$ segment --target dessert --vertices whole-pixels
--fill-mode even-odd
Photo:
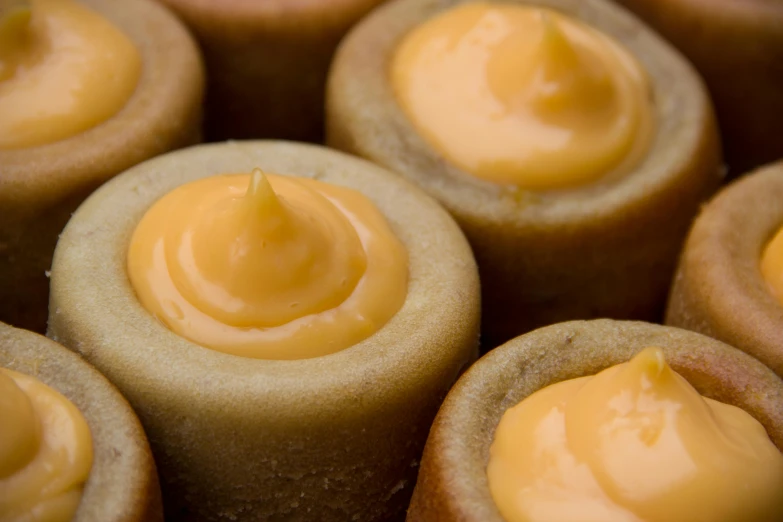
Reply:
[[[680,49],[699,71],[705,80],[715,103],[730,173],[735,176],[783,157],[783,148],[778,137],[783,133],[783,124],[776,115],[783,111],[783,100],[779,94],[783,86],[783,75],[778,66],[783,46],[783,6],[773,0],[760,0],[703,2],[698,0],[617,0],[623,5],[632,10]]]
[[[779,520],[783,507],[778,493],[783,476],[783,417],[780,406],[783,395],[783,381],[757,360],[719,341],[685,330],[637,322],[597,320],[560,323],[519,337],[489,353],[460,378],[440,409],[428,439],[408,520],[508,522],[519,520],[515,507],[530,509],[523,520],[612,520],[656,522],[666,520]],[[542,449],[541,457],[518,466],[515,462],[532,448]],[[540,471],[539,481],[524,490],[531,471]],[[559,473],[573,465],[572,452],[580,465],[558,481]],[[518,443],[509,447],[507,437],[516,430]],[[566,438],[570,451],[559,448]]]
[[[197,142],[200,134],[200,111],[203,83],[200,59],[195,44],[182,25],[163,8],[147,1],[127,2],[116,0],[32,0],[2,4],[0,11],[0,157],[0,320],[44,332],[46,325],[49,282],[46,275],[57,238],[73,210],[94,189],[108,179],[135,164],[163,152]]]
[[[19,520],[91,522],[149,522],[163,520],[159,487],[154,463],[142,428],[127,402],[98,372],[76,355],[42,336],[0,324],[0,412],[4,425],[0,439],[0,491],[0,519],[14,521]]]
[[[411,184],[369,163],[320,147],[280,142],[231,142],[196,147],[155,158],[130,170],[102,187],[82,205],[64,230],[54,257],[49,335],[85,356],[128,396],[150,437],[159,467],[167,516],[171,520],[283,520],[385,520],[405,512],[428,426],[450,386],[477,354],[479,307],[478,273],[468,245],[455,223],[441,207]]]
[[[700,332],[728,343],[751,354],[783,377],[783,309],[778,292],[780,281],[779,232],[783,224],[783,164],[777,163],[763,167],[726,187],[707,205],[693,225],[684,249],[673,285],[666,315],[667,324]]]
[[[205,57],[209,80],[206,110],[206,133],[210,140],[246,138],[264,138],[321,141],[323,136],[323,111],[324,89],[328,68],[338,43],[351,26],[383,0],[269,0],[262,2],[247,0],[158,0],[174,10],[191,29],[199,41]]]
[[[484,309],[482,333],[489,348],[525,331],[567,319],[601,317],[657,319],[662,315],[666,294],[681,242],[699,205],[719,184],[720,151],[709,98],[693,69],[661,39],[625,11],[605,1],[485,2],[452,1],[433,3],[405,0],[379,7],[350,33],[335,58],[327,91],[327,140],[330,145],[366,158],[419,184],[451,211],[471,243],[481,272]]]

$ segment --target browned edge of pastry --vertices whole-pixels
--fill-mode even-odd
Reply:
[[[710,101],[698,75],[676,50],[621,7],[603,0],[536,0],[535,5],[554,8],[594,26],[623,43],[649,73],[658,126],[648,154],[632,172],[569,190],[538,192],[517,191],[479,179],[449,164],[420,137],[397,103],[386,71],[395,48],[408,31],[434,15],[469,0],[397,0],[379,7],[352,30],[340,46],[330,73],[327,94],[327,144],[376,162],[420,185],[451,212],[472,244],[481,272],[484,308],[482,332],[492,347],[530,329],[570,319],[607,318],[661,320],[679,249],[700,203],[716,190],[721,179],[719,142]],[[531,4],[523,0],[515,0],[511,3]]]
[[[682,255],[667,309],[666,323],[706,334],[730,344],[752,355],[783,376],[783,307],[772,293],[760,270],[760,261],[766,246],[783,224],[783,162],[762,168],[724,188],[705,208],[694,224]]]
[[[352,25],[383,0],[266,0],[262,2],[251,0],[223,0],[217,1],[185,0],[159,0],[177,12],[194,33],[204,53],[207,68],[209,85],[206,103],[206,133],[209,140],[252,138],[271,138],[320,142],[323,138],[324,91],[328,69],[338,43]]]
[[[204,78],[200,56],[195,43],[183,25],[166,9],[148,0],[80,0],[85,5],[108,19],[127,35],[137,47],[142,57],[143,67],[137,88],[123,109],[104,123],[67,139],[36,147],[12,150],[0,150],[0,320],[42,332],[46,327],[49,282],[45,273],[50,268],[52,254],[59,234],[80,202],[107,179],[146,159],[199,141]]]
[[[150,438],[160,474],[167,520],[205,521],[240,520],[345,522],[349,520],[386,521],[406,511],[430,423],[454,381],[477,356],[480,313],[478,272],[467,242],[450,215],[415,186],[368,162],[322,147],[278,141],[252,141],[203,145],[167,154],[139,165],[101,187],[80,208],[64,231],[54,256],[49,336],[82,354],[111,380],[132,403]],[[223,173],[249,172],[257,167],[272,173],[315,179],[358,190],[374,203],[409,252],[408,297],[400,310],[378,331],[350,348],[326,356],[297,360],[262,360],[229,355],[194,344],[167,329],[141,306],[128,280],[126,269],[128,242],[136,225],[155,200],[186,182]]]
[[[497,425],[504,412],[534,392],[557,382],[594,374],[608,367],[627,361],[644,348],[650,346],[661,346],[671,367],[683,376],[704,396],[740,407],[760,421],[777,447],[783,451],[783,381],[757,360],[721,342],[693,332],[647,323],[604,320],[567,322],[543,328],[517,338],[492,351],[471,367],[451,390],[436,418],[427,442],[413,499],[407,518],[408,522],[504,522],[491,497],[486,474],[489,451]]]
[[[0,323],[0,366],[32,376],[63,394],[82,412],[90,429],[93,443],[93,465],[78,509],[72,522],[163,522],[161,497],[156,468],[144,431],[131,407],[118,391],[96,370],[77,355],[58,344],[40,335]]]

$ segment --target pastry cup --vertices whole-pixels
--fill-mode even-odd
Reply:
[[[130,406],[118,391],[101,374],[75,354],[43,336],[0,323],[0,366],[32,376],[63,394],[82,412],[91,431],[94,455],[93,465],[78,509],[72,522],[163,522],[160,490],[154,461],[143,429]]]
[[[149,435],[160,472],[167,520],[278,520],[361,521],[386,520],[405,511],[416,474],[416,467],[431,421],[452,383],[477,354],[480,307],[477,270],[469,246],[455,223],[443,209],[414,186],[369,163],[322,147],[282,142],[231,142],[197,147],[165,155],[131,169],[94,193],[75,214],[61,237],[54,258],[49,336],[84,355],[129,398]],[[177,186],[194,179],[227,172],[250,172],[255,166],[271,172],[314,178],[360,190],[377,205],[409,252],[410,279],[407,300],[397,314],[376,333],[355,346],[327,356],[293,361],[261,360],[233,356],[195,345],[165,328],[141,306],[129,284],[125,269],[127,244],[136,224],[154,201]]]
[[[177,12],[198,38],[205,57],[209,80],[206,110],[206,130],[208,139],[266,138],[321,141],[323,136],[324,87],[330,62],[340,40],[353,24],[383,0],[225,0],[215,1],[193,0],[159,0]]]
[[[650,74],[658,124],[649,152],[632,172],[566,191],[528,192],[483,181],[449,164],[423,141],[396,102],[386,70],[396,45],[412,27],[465,0],[425,1],[399,0],[378,9],[355,28],[342,44],[331,70],[327,96],[327,141],[331,146],[362,156],[419,184],[451,212],[471,242],[481,273],[484,309],[482,331],[489,348],[528,330],[564,320],[603,317],[660,320],[680,245],[700,203],[717,188],[719,181],[719,146],[710,103],[698,76],[679,54],[625,11],[602,0],[539,0],[535,4],[554,8],[584,21],[623,42]]]
[[[726,342],[752,355],[783,377],[783,307],[772,293],[760,270],[761,257],[766,246],[783,224],[783,162],[765,167],[726,187],[708,204],[695,222],[686,243],[672,290],[666,316],[666,324],[696,331]]]
[[[725,147],[727,162],[734,176],[783,157],[783,121],[779,116],[783,111],[783,72],[779,67],[783,46],[783,4],[774,0],[713,1],[691,0],[618,0],[631,9],[673,43],[691,60],[705,80],[714,99]]]
[[[546,327],[516,338],[486,355],[464,375],[450,392],[436,418],[428,439],[407,521],[472,522],[503,522],[489,491],[486,469],[495,429],[505,411],[536,391],[557,382],[597,373],[606,368],[627,361],[647,346],[658,346],[663,349],[669,364],[703,395],[742,408],[764,425],[771,439],[783,451],[783,381],[757,360],[721,342],[693,332],[640,322],[595,320],[566,322]]]
[[[91,192],[106,180],[140,162],[164,152],[198,142],[200,138],[200,116],[203,86],[203,73],[197,47],[183,26],[165,9],[146,0],[79,0],[108,19],[135,43],[142,57],[143,67],[137,89],[122,110],[105,122],[89,130],[58,142],[30,148],[0,151],[0,320],[41,332],[46,329],[49,282],[47,275],[58,236],[75,209]]]

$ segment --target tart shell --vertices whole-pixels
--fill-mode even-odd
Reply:
[[[194,33],[199,41],[205,57],[209,79],[206,112],[206,132],[210,140],[249,138],[265,138],[322,141],[324,90],[328,68],[338,43],[353,24],[383,0],[225,0],[215,1],[193,0],[158,0],[176,11]]]
[[[700,203],[718,188],[720,177],[719,143],[710,101],[699,77],[679,53],[622,8],[602,0],[539,0],[534,4],[556,9],[599,29],[623,43],[650,74],[657,127],[649,152],[634,170],[585,186],[563,191],[529,192],[483,181],[451,165],[423,140],[396,102],[387,70],[395,48],[407,32],[431,17],[467,0],[399,0],[378,8],[353,29],[341,45],[331,70],[327,95],[327,144],[336,148],[364,157],[418,184],[451,212],[471,242],[481,272],[484,307],[483,335],[487,347],[493,347],[521,333],[563,320],[598,318],[661,320],[681,244]]]
[[[407,522],[504,522],[491,497],[486,474],[489,452],[496,428],[504,412],[531,394],[549,385],[569,379],[595,374],[611,366],[627,361],[647,346],[662,347],[669,364],[704,396],[743,408],[762,424],[777,447],[783,451],[783,381],[757,360],[723,343],[696,333],[664,326],[628,321],[595,320],[567,322],[543,328],[514,339],[486,355],[466,372],[450,392],[436,418],[427,442],[413,499],[407,518]]]
[[[75,209],[98,186],[115,175],[146,159],[200,141],[201,107],[204,81],[201,60],[196,45],[183,25],[165,9],[147,0],[79,0],[110,21],[130,38],[139,50],[143,64],[138,86],[124,108],[102,124],[69,138],[49,144],[24,149],[0,150],[0,320],[44,333],[46,326],[49,283],[47,275],[58,236]]]
[[[63,394],[82,412],[90,429],[93,443],[93,465],[78,509],[72,522],[163,522],[160,490],[155,465],[144,431],[129,404],[105,378],[77,355],[43,336],[0,323],[0,366],[32,376]]]
[[[367,521],[386,520],[405,513],[421,453],[433,417],[451,385],[476,356],[480,310],[478,276],[470,248],[456,224],[442,208],[413,185],[365,161],[320,147],[282,142],[230,142],[225,144],[200,146],[165,155],[138,166],[106,184],[83,204],[66,228],[57,247],[52,274],[50,336],[77,351],[96,366],[129,398],[149,435],[160,471],[167,520]],[[308,177],[357,189],[374,202],[408,250],[410,276],[407,299],[398,313],[383,327],[361,343],[337,353],[310,359],[287,361],[251,359],[221,353],[194,344],[168,330],[140,305],[126,275],[126,252],[131,233],[147,209],[164,194],[188,181],[222,173],[248,172],[257,167],[278,174]]]
[[[694,224],[684,249],[673,286],[666,317],[666,324],[696,331],[726,342],[752,355],[783,376],[783,305],[776,299],[760,271],[761,257],[766,246],[783,224],[783,161],[758,170],[728,186],[707,205]]]

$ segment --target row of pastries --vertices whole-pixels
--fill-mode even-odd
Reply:
[[[0,522],[282,521],[657,522],[769,522],[783,519],[783,147],[779,73],[783,10],[771,0],[721,1],[708,9],[700,0],[283,0],[0,0]]]

